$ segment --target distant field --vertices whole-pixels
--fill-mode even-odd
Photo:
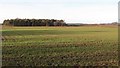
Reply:
[[[117,66],[118,64],[118,40],[118,34],[117,27],[115,26],[90,26],[72,27],[9,27],[3,26],[2,35],[2,45],[3,52],[2,50],[3,55],[2,62],[3,62],[3,66],[77,66],[75,65],[84,66],[105,66],[103,65],[110,66]]]

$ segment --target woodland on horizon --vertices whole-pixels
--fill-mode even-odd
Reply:
[[[64,21],[64,20],[48,19],[21,19],[17,18],[15,19],[8,19],[3,21],[3,25],[14,26],[65,26],[66,24]]]

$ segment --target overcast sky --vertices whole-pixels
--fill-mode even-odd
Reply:
[[[71,23],[109,23],[114,22],[118,20],[118,1],[120,0],[0,0],[0,22],[3,22],[4,19],[24,18],[28,18],[47,19],[62,19],[66,21],[64,22]]]

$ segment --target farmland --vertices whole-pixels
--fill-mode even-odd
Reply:
[[[89,26],[71,27],[9,27],[3,26],[2,35],[2,55],[3,53],[2,62],[3,66],[117,66],[118,64],[118,35],[117,26]]]

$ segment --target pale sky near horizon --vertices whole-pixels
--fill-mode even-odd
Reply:
[[[33,19],[31,18],[40,19],[61,19],[65,20],[66,23],[107,23],[116,22],[118,19],[118,1],[120,0],[0,0],[0,23],[3,22],[4,19],[9,19],[22,18],[26,18]]]

